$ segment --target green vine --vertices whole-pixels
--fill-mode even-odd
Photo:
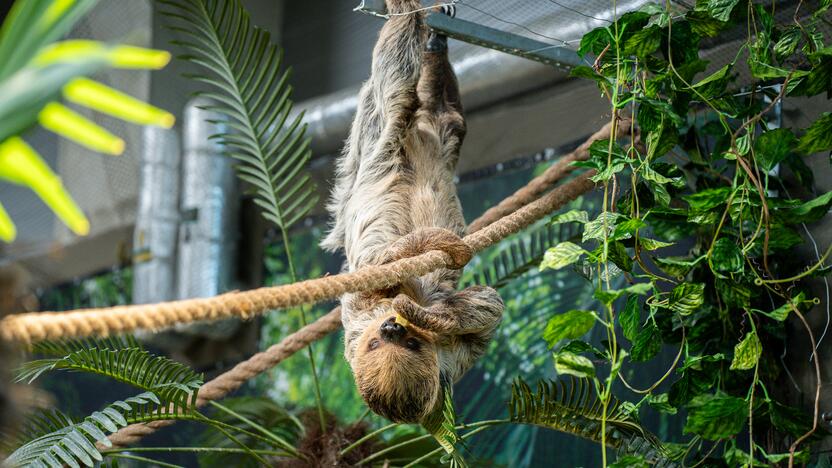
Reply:
[[[817,387],[813,415],[779,402],[785,396],[773,390],[775,381],[787,377],[779,358],[784,347],[785,321],[791,313],[803,323],[814,350],[817,343],[802,314],[819,301],[809,298],[804,280],[821,273],[832,248],[808,263],[791,253],[803,240],[797,228],[823,218],[832,203],[832,192],[799,199],[788,196],[788,186],[812,187],[812,174],[804,160],[832,148],[832,117],[826,112],[806,129],[780,128],[778,109],[787,98],[832,93],[832,52],[828,30],[830,1],[790,3],[791,15],[777,10],[775,3],[732,0],[700,0],[687,12],[669,4],[649,4],[583,36],[578,53],[596,56],[594,65],[575,68],[572,75],[593,80],[610,102],[613,125],[629,121],[633,125],[627,145],[611,140],[596,142],[590,149],[590,160],[576,164],[597,171],[594,180],[603,184],[602,210],[593,220],[587,215],[569,217],[585,228],[581,245],[564,242],[548,250],[540,268],[561,269],[584,259],[595,265],[597,310],[574,310],[551,318],[544,337],[554,349],[557,371],[593,379],[604,408],[618,382],[643,398],[639,404],[671,414],[686,410],[684,431],[694,436],[685,453],[685,460],[721,458],[732,467],[736,461],[750,467],[809,458],[810,442],[818,433]],[[653,359],[665,343],[679,349],[668,371],[644,390],[636,389],[622,377],[620,369]],[[734,58],[727,64],[708,64],[704,42],[736,45]],[[558,343],[583,336],[598,323],[607,334],[602,351],[584,342]],[[613,290],[610,277],[619,271],[630,285]],[[602,359],[603,373],[583,354],[589,352]],[[602,459],[607,464],[606,443],[602,443]],[[820,372],[813,352],[818,387]],[[730,42],[742,30],[743,39]]]

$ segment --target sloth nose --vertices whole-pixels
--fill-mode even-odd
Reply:
[[[396,322],[395,317],[391,317],[383,322],[380,328],[380,333],[382,338],[387,341],[397,341],[403,337],[406,331],[404,327],[400,324]]]

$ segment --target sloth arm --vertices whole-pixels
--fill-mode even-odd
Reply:
[[[470,335],[488,341],[501,320],[504,304],[497,291],[490,287],[476,286],[471,286],[450,296],[442,301],[428,307],[422,307],[404,294],[400,294],[394,299],[393,306],[394,310],[407,320],[418,327],[443,335]]]

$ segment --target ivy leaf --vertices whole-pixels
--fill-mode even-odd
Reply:
[[[783,128],[778,128],[764,133],[758,137],[755,143],[755,157],[758,163],[767,171],[771,171],[774,167],[788,156],[793,150],[797,142],[796,138],[790,130]]]
[[[662,29],[658,26],[651,26],[638,31],[627,39],[624,45],[624,53],[634,55],[642,58],[651,54],[657,50],[661,44],[662,36]]]
[[[601,241],[606,237],[610,237],[610,235],[614,230],[618,221],[621,217],[621,214],[610,212],[602,212],[596,219],[585,224],[584,230],[582,238],[582,242],[585,242],[589,240],[597,240]],[[607,229],[605,236],[604,229],[605,225]]]
[[[559,375],[572,375],[581,378],[591,378],[595,376],[595,369],[591,360],[585,357],[569,352],[559,352],[554,355],[555,359],[555,368]]]
[[[743,428],[747,421],[748,406],[745,400],[723,394],[716,395],[701,395],[694,398],[688,405],[688,417],[683,432],[696,434],[708,440],[717,440],[730,437],[736,434]]]
[[[712,263],[717,271],[725,273],[736,273],[742,271],[743,267],[743,256],[738,246],[730,239],[726,237],[721,237],[715,243],[712,252]]]
[[[577,52],[583,57],[590,53],[596,55],[600,54],[610,43],[612,39],[612,33],[608,27],[599,27],[585,34],[581,39],[580,45]]]
[[[647,402],[649,406],[653,408],[662,413],[673,415],[677,413],[677,408],[669,403],[669,393],[662,393],[660,394],[653,394],[649,395]]]
[[[832,112],[825,112],[808,128],[806,133],[800,138],[799,149],[803,152],[809,154],[823,151],[832,150]]]
[[[704,256],[695,259],[691,259],[688,257],[657,257],[653,256],[652,259],[655,264],[665,273],[675,278],[683,278],[701,261],[705,258]]]
[[[780,38],[774,46],[774,52],[776,57],[779,61],[783,61],[787,57],[794,53],[798,45],[802,35],[800,29],[796,26],[791,26],[782,31]]]
[[[725,306],[731,309],[744,309],[749,306],[752,292],[749,287],[737,281],[737,279],[731,280],[727,280],[715,278],[714,283],[715,287]]]
[[[631,295],[628,298],[624,308],[619,315],[619,321],[625,338],[632,342],[635,338],[637,333],[640,319],[639,300],[637,295]]]
[[[574,263],[579,260],[581,256],[587,253],[582,247],[570,242],[562,242],[546,251],[539,268],[541,271],[547,269],[557,270]]]
[[[731,77],[730,73],[731,69],[731,64],[729,64],[724,66],[712,74],[693,85],[692,88],[700,99],[708,100],[724,93]]]
[[[613,231],[611,238],[617,240],[629,239],[634,235],[637,230],[645,226],[645,222],[638,218],[630,218],[626,220],[618,222]]]
[[[665,242],[653,239],[642,237],[638,238],[641,248],[649,251],[653,251],[661,248],[668,247],[674,245],[673,243],[669,242]]]
[[[659,329],[652,321],[648,321],[647,325],[640,330],[633,341],[633,345],[630,351],[630,358],[632,362],[643,362],[652,359],[661,349],[661,339]]]
[[[707,10],[711,15],[712,17],[726,23],[730,18],[731,13],[740,0],[709,0],[707,3]]]
[[[701,283],[689,283],[685,282],[675,287],[672,291],[669,300],[668,308],[682,315],[689,315],[701,306],[704,302],[704,289],[705,285]]]
[[[630,294],[645,295],[652,290],[652,285],[649,283],[638,283],[623,289],[617,290],[595,290],[594,297],[606,305],[610,304],[620,297],[626,294]]]
[[[702,36],[711,37],[715,36],[726,27],[726,23],[712,17],[708,12],[701,10],[690,10],[686,13],[685,17],[690,25],[693,32],[698,35]]]
[[[760,313],[773,319],[781,322],[785,321],[789,314],[793,309],[793,307],[797,307],[806,300],[806,296],[804,292],[800,292],[797,296],[793,297],[790,301],[774,310],[770,312],[754,309],[754,312]]]
[[[549,224],[552,225],[561,224],[571,222],[585,223],[588,222],[588,212],[581,210],[571,210],[565,213],[562,213],[552,217]]]
[[[590,352],[596,357],[600,359],[605,359],[608,355],[601,350],[583,341],[579,340],[572,340],[560,349],[560,352],[569,352],[577,354],[586,352]]]
[[[769,400],[768,405],[770,419],[773,426],[779,430],[784,432],[794,437],[798,437],[807,432],[812,426],[812,419],[811,415],[803,411],[781,404],[774,400]]]
[[[735,346],[734,351],[734,356],[730,368],[732,370],[745,370],[754,368],[759,360],[762,350],[762,346],[756,333],[753,331],[748,333],[742,341]]]
[[[688,202],[691,211],[698,212],[706,212],[718,207],[726,203],[731,193],[731,187],[720,187],[717,188],[702,190],[691,195],[684,196],[683,199]]]
[[[583,310],[572,310],[565,313],[553,316],[549,321],[544,332],[543,337],[547,342],[550,348],[555,346],[559,342],[564,339],[576,339],[581,337],[591,330],[596,320],[594,312]]]
[[[633,261],[627,252],[626,248],[620,241],[615,241],[609,244],[608,256],[611,261],[624,271],[631,272],[633,265]]]
[[[802,223],[816,221],[825,216],[832,204],[832,190],[812,200],[806,202],[793,208],[786,210],[784,218],[790,223]]]

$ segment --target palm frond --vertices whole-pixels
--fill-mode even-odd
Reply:
[[[604,410],[601,400],[597,397],[593,383],[586,379],[572,379],[567,383],[563,381],[539,381],[535,393],[522,379],[517,379],[512,386],[512,395],[509,405],[509,420],[516,423],[528,424],[555,430],[578,436],[598,443],[602,441],[602,421]],[[656,437],[648,431],[624,408],[619,400],[613,398],[606,410],[606,444],[624,453],[639,453],[654,466],[676,466],[672,461],[665,458],[664,450]]]
[[[41,434],[17,448],[4,462],[9,466],[38,466],[59,467],[65,465],[76,467],[81,465],[92,466],[104,458],[95,445],[98,441],[108,445],[107,435],[138,420],[145,420],[148,415],[156,415],[155,419],[160,419],[163,413],[155,411],[161,403],[158,397],[152,393],[148,392],[112,403],[102,410],[93,413],[82,421],[77,423],[63,414],[38,420],[38,426],[32,434]]]
[[[199,388],[203,382],[203,377],[186,366],[163,356],[156,356],[138,347],[132,338],[114,338],[105,340],[78,340],[56,343],[41,343],[35,349],[56,357],[30,361],[24,364],[17,370],[16,381],[26,381],[30,383],[46,372],[54,370],[64,370],[84,372],[102,375],[157,395],[165,402],[184,406],[195,400]]]
[[[466,467],[468,466],[464,458],[458,450],[457,446],[461,441],[456,432],[456,417],[453,404],[452,389],[450,386],[444,388],[444,396],[443,405],[426,418],[423,424],[424,428],[431,434],[445,452],[451,467]]]
[[[291,69],[281,67],[282,51],[271,41],[269,32],[251,25],[250,18],[239,0],[159,0],[170,9],[163,13],[176,23],[170,28],[185,38],[174,43],[188,52],[183,58],[201,67],[205,73],[189,77],[210,86],[212,90],[199,94],[214,101],[207,108],[227,116],[231,131],[216,135],[216,139],[223,143],[229,155],[241,163],[237,167],[239,177],[250,185],[255,196],[254,201],[262,210],[263,216],[284,231],[304,216],[317,203],[317,196],[308,174],[303,170],[312,155],[301,114],[287,123],[293,105],[290,97],[292,89],[287,83]]]
[[[494,258],[484,258],[480,264],[466,272],[461,284],[465,287],[473,285],[488,285],[498,289],[505,286],[530,270],[538,267],[547,249],[559,243],[579,235],[581,231],[578,226],[571,224],[546,224],[534,230],[526,236],[502,242],[497,246],[498,252]]]

